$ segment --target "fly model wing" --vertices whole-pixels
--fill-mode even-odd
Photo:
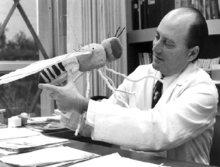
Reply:
[[[75,52],[73,53],[59,56],[49,59],[45,60],[41,60],[33,63],[23,68],[19,69],[16,70],[0,77],[0,85],[4,84],[21,79],[27,76],[29,76],[38,72],[42,71],[42,70],[60,62],[64,61],[67,57],[72,56],[77,56],[83,53],[78,52]]]

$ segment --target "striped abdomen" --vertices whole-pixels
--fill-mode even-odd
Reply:
[[[64,73],[66,72],[66,71],[61,61],[60,63],[53,65],[47,68],[42,70],[40,73],[39,83],[52,83],[50,82],[56,79],[56,78],[60,76]]]

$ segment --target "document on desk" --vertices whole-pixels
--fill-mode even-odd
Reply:
[[[99,155],[83,151],[68,147],[69,146],[61,146],[59,147],[55,147],[42,149],[26,153],[1,157],[0,160],[1,161],[4,163],[13,165],[18,166],[24,167],[31,166],[42,166],[49,165],[57,163],[72,161],[80,161],[93,158],[99,156]]]
[[[159,167],[163,165],[161,165],[145,162],[139,161],[123,157],[121,157],[118,153],[114,153],[109,155],[108,155],[97,158],[87,161],[80,163],[75,164],[68,167],[87,167],[89,166],[94,167],[92,166],[99,167],[104,167],[102,166],[109,167],[119,166],[134,167],[136,166],[141,167]],[[52,166],[46,166],[49,167],[54,167]],[[55,166],[58,167],[60,166]]]
[[[61,118],[60,118],[59,114],[58,116],[54,116],[40,117],[34,117],[27,121],[27,124],[39,124],[46,123],[51,121],[55,121],[59,122]]]
[[[50,165],[44,166],[47,167],[61,167],[65,166],[72,167],[110,167],[119,166],[124,167],[122,166],[131,167],[137,167],[135,166],[142,167],[166,167],[162,165],[164,164],[156,164],[145,162],[140,161],[127,158],[123,157],[121,157],[118,153],[114,153],[112,154],[103,156],[86,161],[77,163],[62,163]]]
[[[41,133],[39,132],[33,131],[26,128],[3,128],[5,129],[0,129],[0,141],[5,140],[17,138],[20,138],[34,136],[41,135]]]
[[[43,148],[47,147],[51,147],[55,145],[55,146],[64,144],[69,142],[69,140],[68,139],[64,139],[52,137],[50,137],[43,135],[37,135],[39,136],[34,136],[23,138],[13,139],[2,141],[0,141],[0,148],[3,149],[10,151],[13,151],[18,153],[25,152],[29,151]]]

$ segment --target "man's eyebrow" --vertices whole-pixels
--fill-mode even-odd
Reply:
[[[156,29],[155,31],[155,35],[161,35],[161,37],[165,38],[163,39],[173,44],[175,44],[175,41],[173,39],[166,37],[166,34],[165,37],[162,33],[162,36],[159,31]]]

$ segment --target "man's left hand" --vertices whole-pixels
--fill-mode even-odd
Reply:
[[[64,86],[56,86],[49,84],[39,84],[39,88],[42,89],[50,91],[50,95],[49,95],[52,99],[56,100],[57,105],[59,110],[65,113],[68,112],[73,111],[73,110],[78,112],[81,114],[85,111],[87,110],[89,100],[82,96],[78,91],[73,81],[73,79],[70,72],[67,72],[67,84]]]

